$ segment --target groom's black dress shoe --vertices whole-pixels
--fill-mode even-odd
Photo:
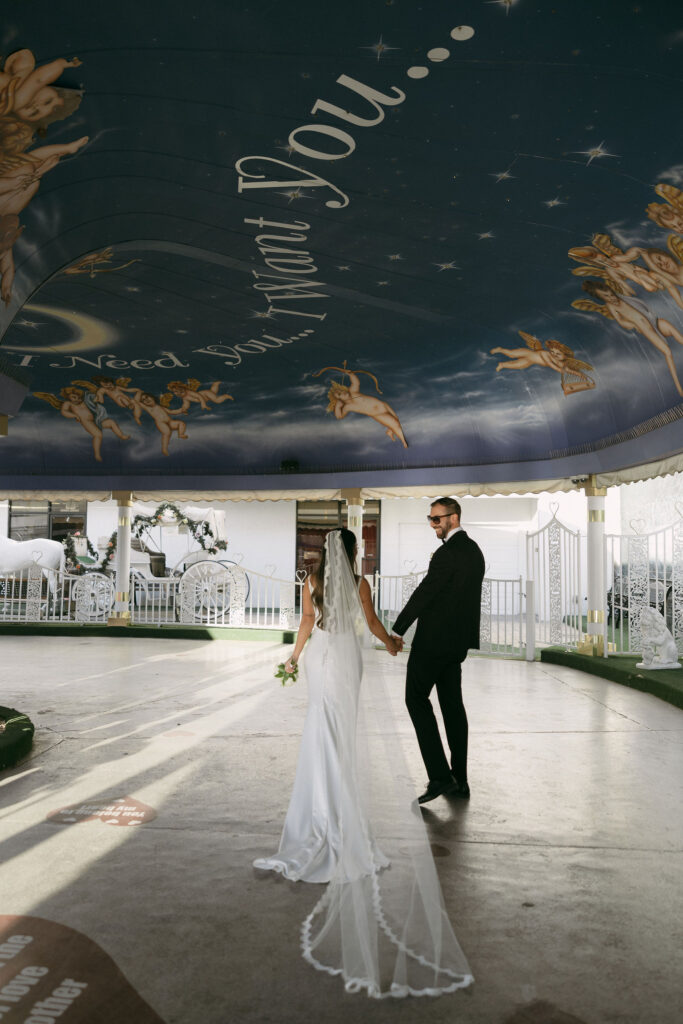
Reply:
[[[451,778],[447,780],[441,780],[429,781],[426,791],[418,797],[418,804],[424,804],[436,798],[441,795],[452,795],[459,785]]]
[[[448,791],[448,796],[454,797],[458,797],[466,799],[470,799],[470,789],[467,782],[459,783],[455,781],[452,788]]]

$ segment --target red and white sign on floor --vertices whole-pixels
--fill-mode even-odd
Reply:
[[[153,808],[130,797],[120,797],[107,803],[99,802],[86,802],[62,808],[49,812],[47,816],[47,821],[58,824],[72,824],[97,820],[109,825],[131,826],[144,824],[156,818],[156,812]]]

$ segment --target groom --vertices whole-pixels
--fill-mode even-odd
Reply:
[[[422,804],[444,794],[470,797],[467,779],[468,724],[461,691],[461,666],[469,648],[479,648],[480,601],[485,560],[479,547],[460,526],[460,505],[454,498],[444,497],[433,502],[428,520],[443,545],[433,553],[427,574],[410,598],[394,624],[393,631],[400,638],[417,618],[417,625],[407,667],[406,704],[416,731],[419,745],[429,778],[427,789],[417,800]],[[450,750],[450,766],[446,757],[429,695],[435,685]]]

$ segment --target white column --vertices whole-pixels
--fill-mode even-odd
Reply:
[[[362,532],[363,514],[363,501],[360,488],[343,488],[341,491],[341,498],[346,501],[347,507],[347,516],[348,528],[355,534],[357,542],[358,550],[357,562],[358,572],[362,572],[362,561],[364,553],[364,549]]]
[[[118,510],[117,549],[115,583],[116,588],[114,610],[114,615],[108,619],[108,625],[130,625],[130,596],[129,592],[130,580],[131,520],[132,493],[128,491],[115,491],[111,493],[117,502]]]
[[[604,551],[606,489],[595,486],[595,478],[592,474],[589,481],[584,487],[587,498],[588,510],[587,535],[587,586],[588,604],[587,615],[588,653],[598,656],[606,656],[606,593]]]

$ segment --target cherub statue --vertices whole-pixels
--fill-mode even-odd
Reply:
[[[115,420],[108,416],[103,405],[96,400],[94,387],[90,385],[91,391],[86,392],[81,388],[72,385],[62,388],[60,392],[62,399],[51,393],[34,392],[35,396],[49,403],[66,418],[76,420],[92,438],[94,456],[97,461],[102,461],[101,451],[103,436],[103,428],[111,430],[120,440],[128,440],[130,436],[123,433]]]
[[[184,414],[189,410],[191,403],[198,403],[203,411],[210,411],[209,402],[220,404],[228,400],[233,401],[232,395],[227,394],[219,395],[220,381],[213,382],[209,388],[201,389],[199,380],[192,379],[185,381],[173,381],[168,384],[169,391],[160,397],[160,404],[166,408],[173,401],[174,397],[181,400],[182,404],[178,412]]]
[[[678,659],[678,651],[674,640],[661,613],[656,608],[648,607],[642,611],[640,621],[642,640],[642,661],[636,664],[636,668],[642,668],[650,670],[675,669],[682,667]]]
[[[564,344],[554,339],[548,339],[545,344],[536,337],[523,331],[518,331],[519,335],[525,340],[527,348],[510,349],[497,347],[490,350],[491,354],[504,354],[513,361],[507,362],[499,362],[495,372],[505,369],[527,369],[533,366],[543,366],[554,370],[562,374],[562,387],[565,395],[594,388],[596,382],[584,372],[593,370],[593,366],[575,358],[573,350]]]
[[[387,436],[392,440],[399,440],[406,449],[408,444],[404,435],[398,416],[388,403],[360,391],[360,382],[357,373],[365,373],[374,380],[377,391],[381,394],[376,378],[367,371],[359,370],[355,372],[349,370],[344,360],[344,368],[329,366],[313,374],[315,378],[329,370],[336,370],[349,378],[349,386],[332,380],[328,394],[329,403],[326,411],[334,413],[336,419],[340,420],[346,417],[350,411],[369,416],[385,427]]]
[[[596,299],[601,299],[604,305],[589,300],[579,299],[572,302],[573,307],[583,311],[596,312],[614,321],[625,330],[638,332],[655,346],[665,357],[669,371],[679,395],[683,396],[683,388],[680,383],[670,347],[665,339],[670,337],[683,346],[683,335],[669,320],[659,317],[655,318],[654,325],[645,313],[632,302],[628,301],[616,292],[611,283],[585,280],[582,285],[583,290]]]

